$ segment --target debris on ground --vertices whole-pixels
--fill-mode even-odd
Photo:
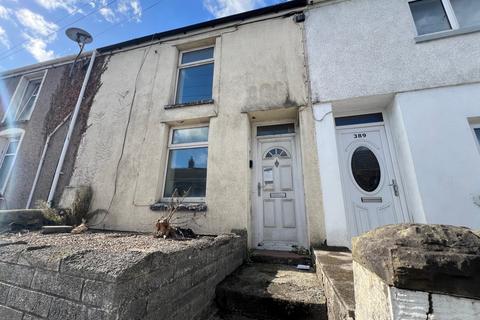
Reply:
[[[72,234],[80,234],[86,232],[88,229],[87,223],[85,219],[83,219],[81,224],[78,226],[74,228],[71,231]]]

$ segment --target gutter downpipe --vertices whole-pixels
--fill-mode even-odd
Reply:
[[[58,184],[58,183],[63,165],[73,132],[83,99],[86,88],[93,66],[96,57],[97,51],[93,50],[89,65],[85,76],[84,81],[75,106],[70,123],[69,127],[62,150],[50,190],[47,201],[50,207]]]
[[[46,154],[48,148],[50,143],[51,137],[55,135],[55,134],[66,122],[70,117],[72,115],[71,113],[66,117],[65,117],[59,125],[47,136],[41,157],[32,186],[27,203],[26,208],[27,209],[29,209],[31,204],[41,171],[42,170]]]

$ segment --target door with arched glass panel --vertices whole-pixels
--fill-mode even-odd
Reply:
[[[408,218],[402,207],[403,194],[394,170],[392,158],[390,154],[384,126],[375,126],[369,125],[337,129],[342,175],[342,181],[345,197],[348,222],[351,236],[353,237],[383,225],[407,222]]]
[[[291,250],[300,246],[306,246],[305,215],[302,194],[300,164],[296,152],[296,144],[294,124],[283,124],[281,125],[261,126],[257,127],[256,138],[255,184],[254,188],[255,206],[253,221],[255,233],[255,246],[260,249]]]

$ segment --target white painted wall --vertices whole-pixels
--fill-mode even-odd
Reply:
[[[418,189],[412,191],[417,195],[410,195],[409,199],[410,203],[409,208],[419,222],[424,222],[420,217],[424,213],[426,223],[436,223],[457,225],[480,229],[480,207],[473,200],[480,195],[480,154],[469,120],[476,117],[480,117],[480,84],[468,85],[440,88],[398,94],[391,108],[392,123],[396,123],[394,133],[397,156],[401,164],[402,174],[407,183],[407,190],[418,185]]]
[[[348,227],[343,195],[336,139],[336,133],[332,105],[328,104],[317,104],[313,106],[315,125],[318,159],[322,196],[327,241],[327,245],[332,246],[343,246],[350,247],[350,243]]]
[[[308,11],[305,24],[313,102],[326,102],[357,97],[376,95],[471,82],[480,81],[480,32],[421,43],[415,43],[416,31],[407,0],[359,0],[343,1],[324,1]]]

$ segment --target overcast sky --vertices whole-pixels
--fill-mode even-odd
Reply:
[[[86,48],[91,49],[162,31],[171,29],[278,3],[285,0],[0,0],[0,71],[6,70],[71,54],[77,53],[79,46],[67,39],[64,33],[68,27],[79,27],[87,30],[94,36],[94,42]]]

